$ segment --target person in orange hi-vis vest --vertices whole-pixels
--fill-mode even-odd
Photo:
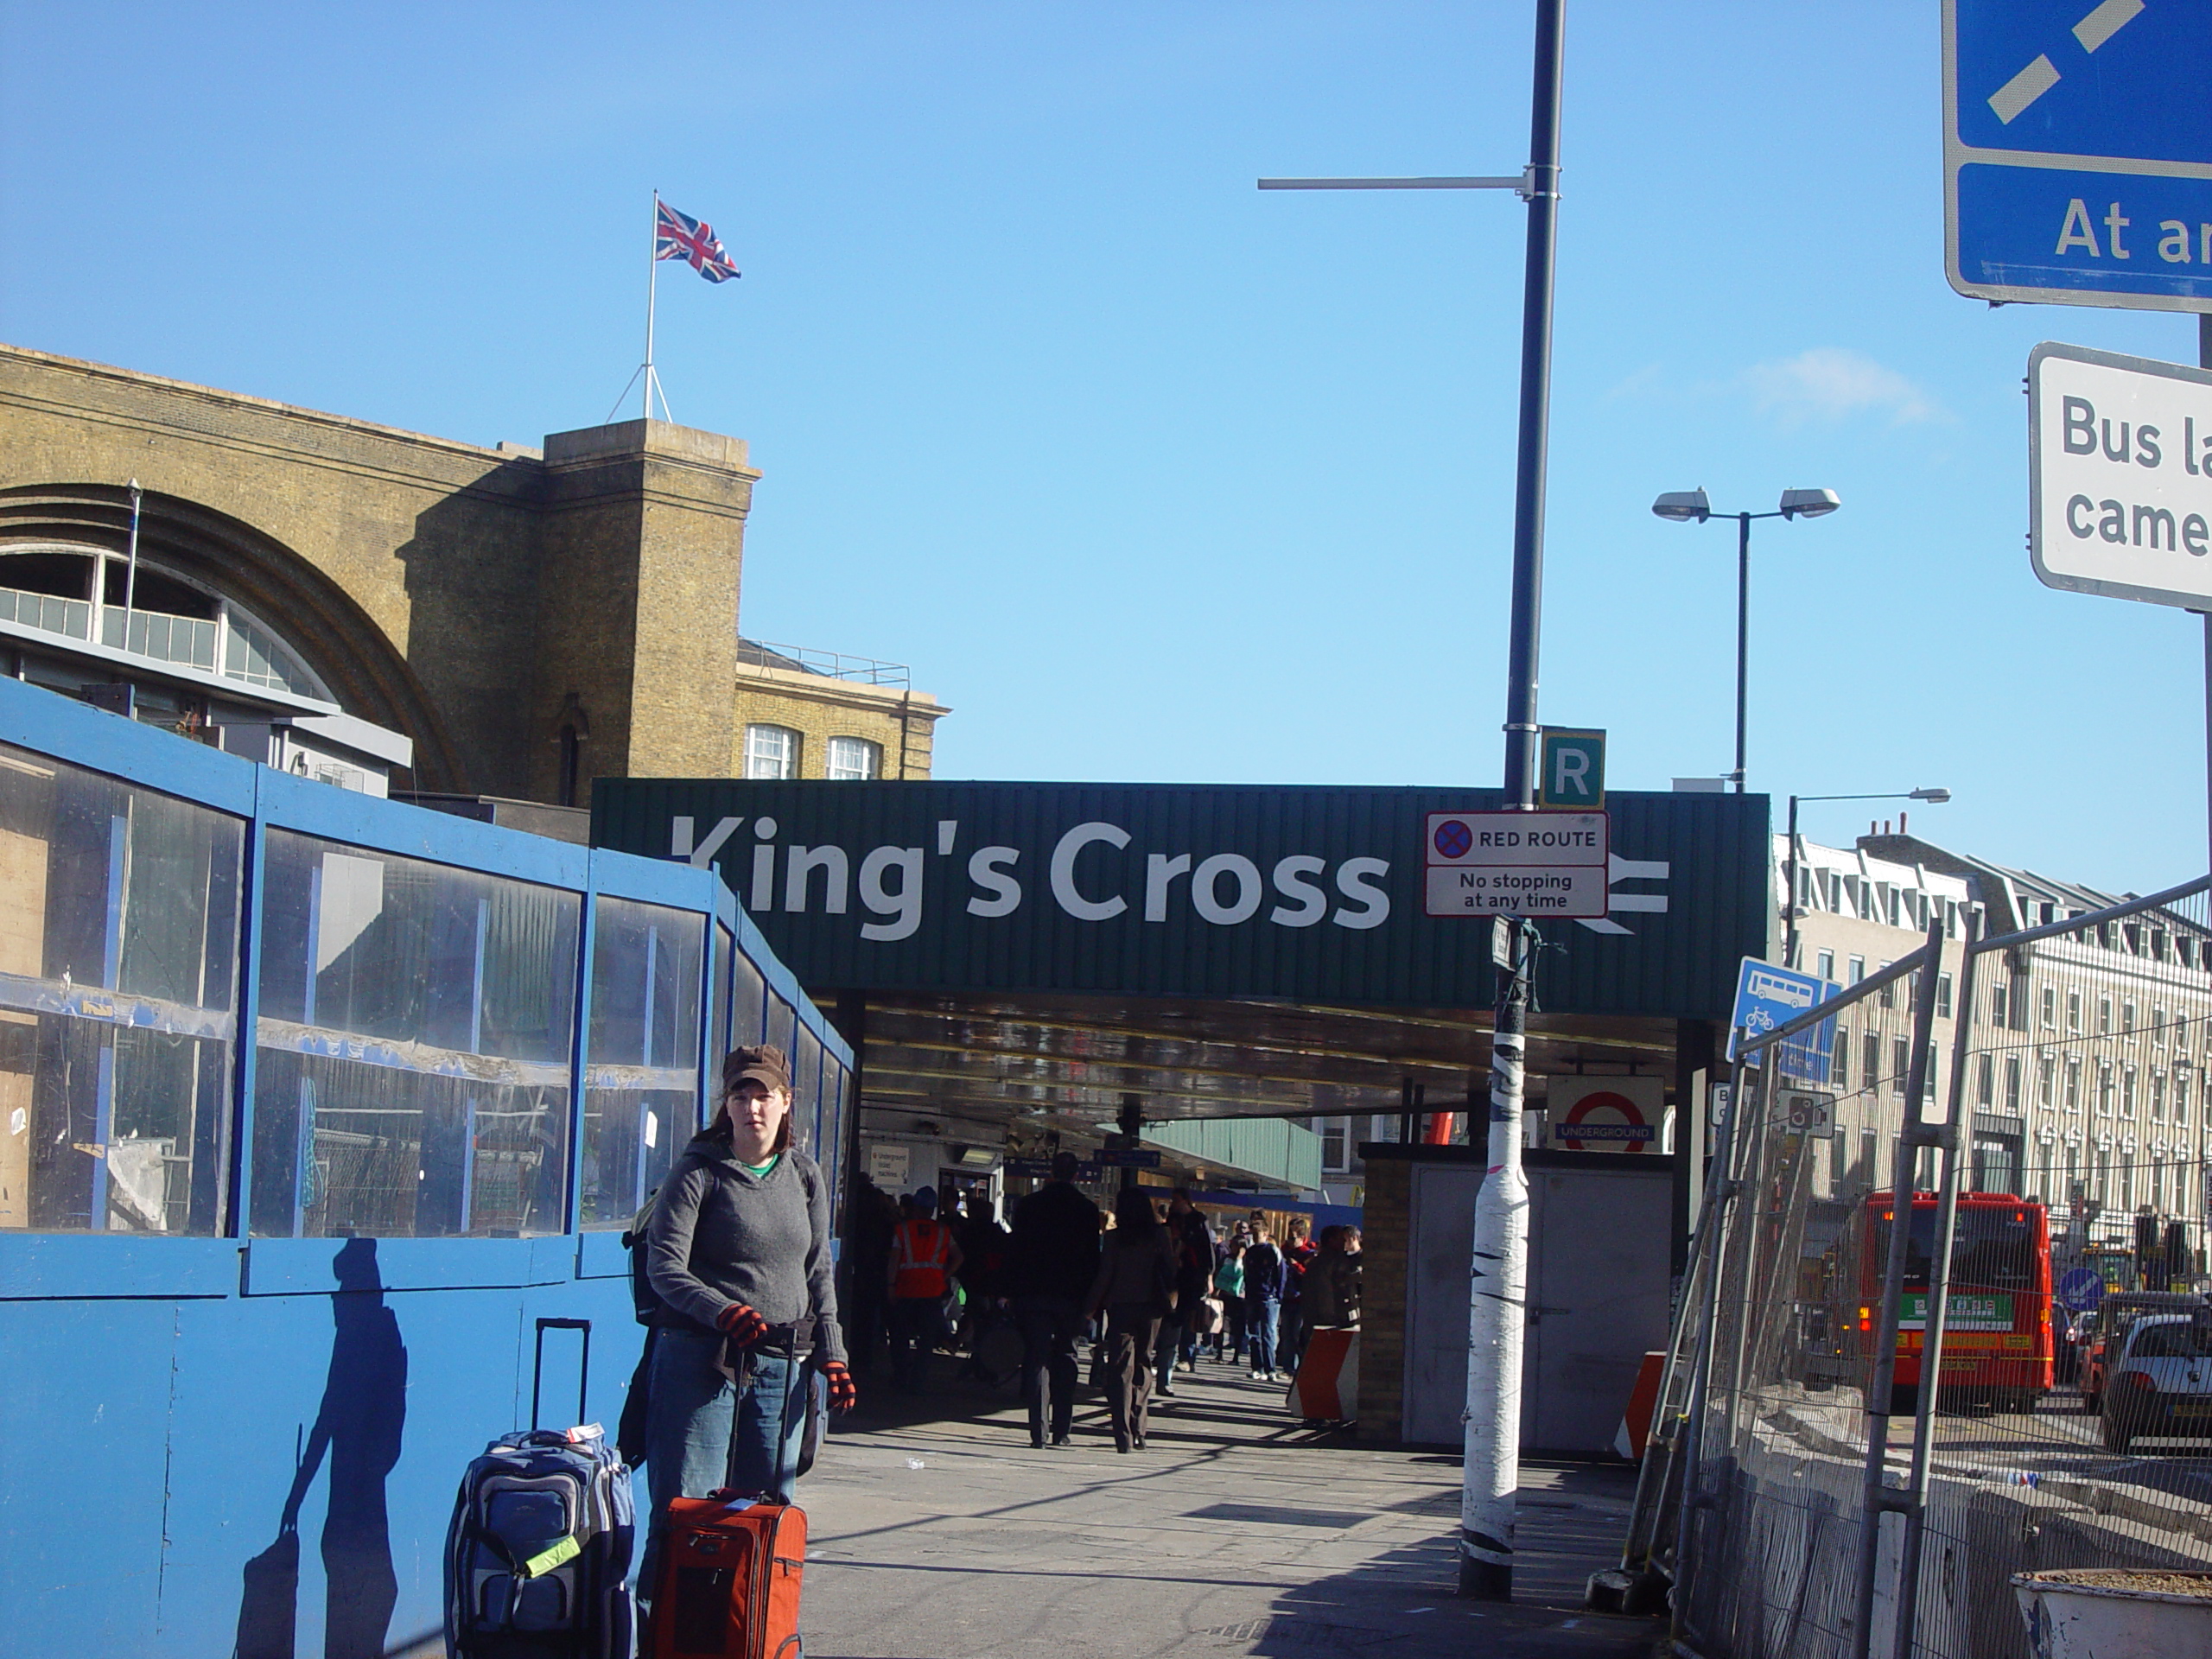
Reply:
[[[912,1195],[912,1215],[902,1220],[893,1232],[888,1271],[888,1322],[894,1390],[912,1395],[925,1391],[928,1355],[949,1338],[944,1304],[951,1290],[951,1275],[960,1268],[964,1258],[949,1228],[934,1218],[938,1198],[933,1187],[923,1186]]]

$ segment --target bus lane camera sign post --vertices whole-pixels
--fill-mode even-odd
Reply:
[[[1609,817],[1605,812],[1440,812],[1426,815],[1426,913],[1432,918],[1513,915],[1527,918],[1602,918],[1608,908]]]
[[[2030,356],[2031,557],[2037,577],[2054,588],[2201,610],[2212,609],[2212,372],[2066,345],[2044,343]]]

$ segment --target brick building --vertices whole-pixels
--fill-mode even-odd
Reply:
[[[758,479],[742,441],[659,422],[633,421],[548,435],[542,447],[483,448],[20,348],[0,347],[0,671],[95,698],[255,758],[356,786],[582,806],[595,776],[927,776],[933,722],[947,710],[886,664],[741,642],[737,632],[745,524]]]

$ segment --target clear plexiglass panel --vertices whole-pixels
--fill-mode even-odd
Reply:
[[[227,1165],[244,828],[242,820],[70,765],[0,745],[0,1229],[211,1235],[221,1230]]]
[[[570,1065],[582,899],[574,893],[271,830],[266,842],[250,1226],[257,1236],[512,1236],[564,1230]]]
[[[582,1214],[584,1227],[603,1229],[627,1224],[671,1166],[676,1154],[698,1127],[699,1020],[705,918],[696,912],[602,896],[596,900],[583,1133]]]

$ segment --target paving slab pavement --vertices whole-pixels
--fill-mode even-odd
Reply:
[[[937,1392],[918,1402],[887,1397],[880,1372],[852,1421],[840,1425],[799,1494],[811,1522],[804,1622],[808,1659],[1071,1659],[1375,1653],[1379,1658],[1650,1655],[1662,1630],[1656,1623],[1587,1613],[1580,1605],[1586,1575],[1617,1563],[1635,1478],[1625,1467],[1533,1462],[1524,1466],[1515,1605],[1461,1602],[1454,1593],[1459,1464],[1456,1455],[1377,1450],[1303,1429],[1282,1410],[1282,1391],[1208,1362],[1178,1378],[1176,1397],[1157,1402],[1146,1449],[1116,1454],[1098,1395],[1083,1393],[1071,1447],[1033,1449],[1014,1392],[953,1382],[944,1359]]]

